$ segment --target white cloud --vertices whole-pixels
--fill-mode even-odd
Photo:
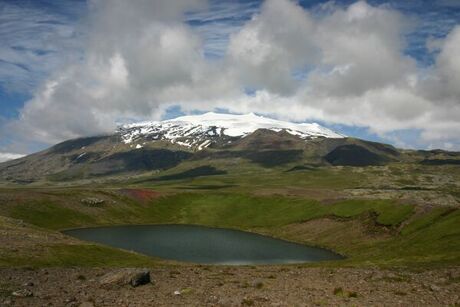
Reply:
[[[454,147],[459,143],[456,131],[460,131],[460,61],[460,26],[456,27],[445,40],[436,43],[440,51],[433,68],[419,69],[414,59],[404,54],[406,43],[404,34],[412,27],[412,22],[400,13],[385,6],[372,6],[361,0],[347,7],[328,6],[323,14],[311,14],[294,2],[286,0],[267,0],[257,14],[240,29],[233,28],[224,58],[208,60],[204,55],[203,29],[195,30],[185,23],[184,12],[205,9],[203,1],[116,1],[90,1],[90,15],[88,19],[88,34],[83,62],[70,61],[66,67],[56,73],[38,89],[33,99],[26,104],[18,120],[7,124],[7,128],[27,138],[52,143],[68,138],[112,131],[118,118],[160,118],[169,105],[180,105],[185,110],[223,108],[236,112],[254,111],[294,120],[322,120],[327,122],[366,127],[382,136],[388,135],[395,131],[409,129],[420,130],[420,138],[411,143]],[[246,95],[245,88],[257,89],[255,95]],[[217,49],[223,46],[220,40]]]
[[[441,51],[437,59],[436,65],[438,70],[438,74],[439,80],[443,86],[444,93],[451,95],[453,99],[458,101],[458,97],[460,97],[460,55],[460,26],[456,26],[451,32],[445,40],[441,47]]]
[[[0,152],[0,163],[3,162],[11,160],[20,158],[24,156],[25,155],[10,153]]]
[[[316,27],[313,19],[306,11],[296,4],[284,1],[265,1],[260,14],[255,16],[237,33],[231,37],[228,52],[230,66],[236,70],[237,77],[245,86],[259,88],[267,88],[275,92],[287,95],[292,94],[298,85],[293,76],[293,72],[317,61],[319,50],[314,43],[314,34]]]

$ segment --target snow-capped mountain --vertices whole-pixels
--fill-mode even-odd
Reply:
[[[284,131],[305,140],[317,138],[343,138],[344,136],[315,123],[294,123],[272,119],[256,115],[252,113],[243,115],[222,114],[210,112],[200,115],[184,116],[169,120],[153,122],[145,122],[123,125],[118,130],[123,142],[139,148],[146,142],[165,140],[175,144],[198,150],[201,150],[217,142],[222,143],[230,143],[235,140],[246,136],[254,132],[259,129],[267,129],[277,132]]]
[[[305,169],[305,165],[320,166],[324,165],[355,166],[383,165],[392,161],[407,161],[415,158],[402,152],[392,146],[343,136],[315,123],[295,123],[271,119],[253,114],[239,115],[207,113],[201,115],[185,116],[170,120],[138,123],[121,126],[114,134],[84,137],[65,141],[44,150],[19,159],[0,163],[0,181],[15,182],[24,184],[43,180],[60,181],[84,180],[95,178],[100,181],[103,177],[119,179],[132,176],[157,174],[177,167],[183,174],[176,178],[191,178],[198,176],[218,175],[228,172],[238,173],[240,167],[283,168],[287,171]],[[425,159],[430,155],[424,152],[420,159]]]

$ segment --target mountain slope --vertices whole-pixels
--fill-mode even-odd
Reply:
[[[125,176],[153,172],[157,173],[178,166],[187,161],[200,165],[225,162],[231,168],[237,168],[242,161],[262,168],[283,167],[290,168],[304,164],[364,166],[371,165],[379,165],[394,161],[428,159],[432,156],[438,158],[441,154],[437,152],[435,156],[425,152],[408,154],[389,145],[349,138],[316,124],[299,124],[275,120],[251,114],[241,115],[207,113],[202,115],[186,116],[164,121],[139,123],[121,126],[113,135],[80,138],[63,142],[43,151],[15,160],[0,164],[0,181],[23,183],[46,180],[58,181],[110,176]],[[220,173],[228,170],[216,170]]]

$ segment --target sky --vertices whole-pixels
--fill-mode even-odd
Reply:
[[[265,1],[221,0],[110,0],[0,0],[0,162],[37,151],[67,139],[113,132],[120,123],[171,118],[181,115],[215,111],[239,114],[251,112],[278,119],[299,122],[316,122],[346,135],[388,143],[404,148],[460,150],[460,0],[371,0],[365,1],[269,0]]]

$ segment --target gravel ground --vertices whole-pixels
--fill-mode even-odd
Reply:
[[[0,269],[0,306],[189,306],[328,306],[332,305],[351,306],[460,306],[460,268],[419,271],[342,268],[313,268],[293,266],[262,266],[240,267],[207,266],[164,266],[150,269],[151,283],[133,288],[130,284],[104,284],[100,282],[105,274],[118,273],[117,269],[66,268],[32,269]]]

